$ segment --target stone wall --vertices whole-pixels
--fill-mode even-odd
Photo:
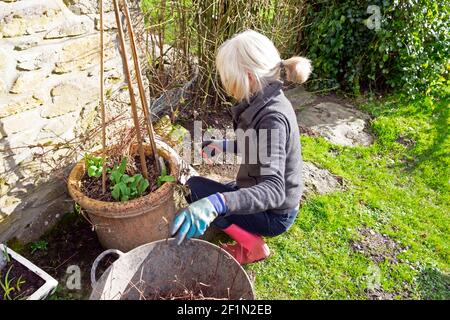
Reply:
[[[78,137],[95,126],[98,120],[99,80],[99,41],[97,0],[0,0],[0,209],[0,242],[16,237],[22,241],[31,241],[37,238],[65,213],[71,210],[72,204],[66,193],[64,177],[74,160],[70,158],[64,144]],[[123,86],[121,59],[118,50],[111,0],[105,0],[106,48],[105,76],[107,93],[116,92],[118,87]],[[128,103],[124,97],[124,103],[115,105],[115,112]],[[52,173],[55,165],[59,167],[61,175]]]

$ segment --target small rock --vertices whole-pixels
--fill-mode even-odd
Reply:
[[[29,92],[30,88],[35,88],[39,87],[43,80],[45,76],[45,73],[44,73],[39,70],[34,70],[36,71],[24,72],[26,73],[21,73],[10,90],[10,93],[17,94]]]
[[[110,13],[105,14],[103,18],[103,27],[104,31],[108,31],[117,29],[117,26],[114,12],[110,12]],[[95,28],[98,32],[100,29],[100,19],[99,17],[95,17]]]
[[[48,32],[44,37],[44,39],[55,39],[67,37],[72,37],[80,35],[87,33],[88,29],[87,24],[83,21],[66,21],[65,23]]]
[[[42,128],[42,132],[46,133],[46,137],[57,137],[61,136],[68,131],[72,129],[75,125],[77,119],[76,114],[77,113],[69,113],[53,119],[46,125]],[[38,137],[40,138],[40,139],[45,137],[42,136]]]
[[[19,132],[25,131],[31,128],[38,128],[43,125],[45,121],[39,117],[39,111],[36,107],[35,109],[30,110],[6,117],[1,119],[2,125],[2,130],[0,130],[0,138]]]
[[[69,9],[74,13],[78,15],[84,14],[99,13],[98,2],[99,1],[85,0],[71,0],[69,5],[68,6]],[[106,12],[110,12],[114,10],[113,4],[113,0],[104,0],[103,3],[103,10],[106,14]]]
[[[14,46],[14,50],[19,51],[23,51],[36,46],[40,43],[37,41],[25,41],[20,43],[19,43]]]
[[[43,68],[45,64],[48,64],[55,61],[57,55],[57,51],[50,50],[46,50],[42,49],[40,53],[18,55],[17,60],[18,60],[17,69],[23,71],[30,71],[39,69]]]
[[[299,125],[306,127],[333,143],[340,145],[349,146],[359,145],[368,146],[373,142],[373,138],[366,129],[369,116],[359,110],[347,107],[331,102],[323,102],[316,105],[306,107],[298,113],[298,117]]]
[[[33,6],[27,6],[19,10],[11,12],[11,13],[5,16],[0,21],[0,35],[6,38],[33,34],[39,32],[45,31],[48,24],[58,17],[61,13],[61,9],[52,8],[46,5],[37,5]]]
[[[55,117],[77,110],[81,109],[87,103],[96,99],[98,93],[96,89],[91,87],[85,87],[70,83],[63,83],[56,86],[52,89],[50,93],[52,97],[53,104],[45,105],[40,115],[45,118],[50,118]]]
[[[35,108],[39,106],[43,103],[41,100],[37,99],[32,96],[28,97],[14,100],[9,103],[5,105],[0,107],[0,118],[2,118],[10,116],[14,114],[20,113],[27,110]]]
[[[21,62],[17,64],[17,69],[21,71],[29,71],[36,70],[41,68],[41,63],[40,61],[36,59],[37,60],[33,60]]]
[[[54,73],[59,74],[67,73],[76,70],[85,70],[95,65],[98,65],[100,59],[98,35],[92,35],[88,36],[70,40],[63,48],[61,59],[55,63]],[[115,52],[114,47],[114,43],[109,35],[105,34],[105,60],[114,56]]]

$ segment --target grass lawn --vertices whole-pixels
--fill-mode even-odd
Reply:
[[[285,234],[268,240],[269,245],[276,254],[269,259],[246,268],[256,273],[256,290],[259,298],[276,299],[367,299],[371,293],[379,297],[418,299],[450,299],[449,238],[450,219],[449,196],[450,140],[448,135],[450,95],[438,98],[425,97],[410,103],[402,96],[394,96],[384,100],[369,102],[360,107],[372,115],[371,128],[375,137],[375,143],[369,147],[344,147],[333,145],[324,139],[305,136],[301,137],[304,159],[343,177],[346,183],[346,191],[309,197],[303,204],[294,226]],[[366,243],[365,235],[374,234],[374,239],[388,239],[391,246],[375,245],[367,250],[352,250],[354,243]]]

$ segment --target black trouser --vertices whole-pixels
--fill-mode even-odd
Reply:
[[[249,232],[264,236],[276,236],[281,234],[288,230],[293,223],[298,213],[298,209],[292,209],[288,214],[279,214],[268,211],[252,214],[233,214],[226,217],[217,217],[213,222],[213,224],[221,229],[225,229],[232,224],[235,224]],[[193,176],[186,182],[191,191],[190,199],[187,199],[190,203],[218,192],[220,193],[234,191],[238,188],[230,184],[223,184],[207,178],[197,176]]]

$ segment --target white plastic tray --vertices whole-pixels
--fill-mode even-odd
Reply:
[[[50,294],[54,292],[58,284],[57,280],[52,277],[44,271],[25,258],[6,246],[0,243],[0,254],[6,251],[12,258],[43,279],[45,282],[40,288],[27,298],[27,300],[42,300],[46,298]]]

